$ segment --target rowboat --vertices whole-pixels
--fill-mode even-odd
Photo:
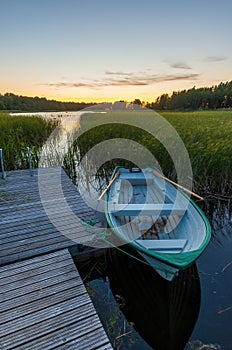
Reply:
[[[211,238],[211,230],[210,225],[205,215],[192,199],[182,190],[171,183],[153,168],[139,169],[129,169],[121,167],[116,167],[113,173],[105,202],[105,213],[109,227],[120,240],[123,244],[127,244],[138,252],[143,259],[149,264],[165,279],[171,281],[178,274],[179,270],[183,270],[190,266],[203,252],[206,248]]]

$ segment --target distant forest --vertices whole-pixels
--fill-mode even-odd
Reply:
[[[3,95],[0,94],[0,110],[11,110],[18,111],[37,112],[60,111],[75,111],[83,109],[90,106],[94,105],[96,103],[88,103],[80,102],[82,103],[68,102],[62,102],[53,100],[49,100],[45,98],[33,97],[19,96],[11,93],[7,93]]]
[[[168,94],[163,94],[157,98],[155,102],[141,102],[140,99],[136,99],[130,103],[132,103],[156,110],[198,110],[219,109],[223,108],[227,109],[232,108],[232,81],[224,83],[221,83],[212,87],[192,88],[188,90],[174,91],[170,97]],[[98,103],[87,103],[83,102],[79,103],[73,102],[63,102],[52,100],[47,100],[46,98],[19,96],[11,93],[7,93],[3,95],[0,94],[0,110],[8,110],[32,112],[51,111],[77,111],[96,104]],[[109,103],[107,104],[109,109],[114,108],[114,104],[116,106],[117,102],[113,104]],[[128,102],[125,101],[119,101],[125,103],[125,107]]]
[[[194,87],[188,90],[174,91],[170,97],[168,94],[163,94],[157,98],[155,102],[146,106],[158,110],[197,110],[228,108],[232,108],[232,81],[229,82],[223,83],[210,87],[196,88]]]

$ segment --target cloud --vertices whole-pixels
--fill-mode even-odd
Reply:
[[[170,75],[165,77],[164,75],[163,80],[163,81],[167,81],[182,80],[197,80],[200,76],[201,75],[197,73],[193,73],[191,74],[174,75]]]
[[[105,74],[108,75],[116,75],[127,76],[131,76],[135,74],[133,72],[129,72],[115,71],[105,71]]]
[[[204,61],[209,62],[219,62],[227,60],[227,57],[219,56],[207,56],[204,60]]]
[[[171,68],[181,69],[190,70],[192,69],[190,66],[183,62],[175,62],[171,64],[170,63]]]
[[[169,81],[190,80],[196,80],[199,78],[199,74],[195,73],[183,74],[163,74],[163,75],[147,73],[142,72],[138,74],[132,72],[106,71],[104,76],[102,80],[95,80],[84,82],[66,82],[48,83],[42,84],[45,86],[59,88],[89,88],[97,90],[106,87],[111,87],[118,86],[116,87],[139,86],[148,86],[156,83],[160,83]]]
[[[168,64],[171,68],[180,69],[188,70],[192,70],[192,67],[185,62],[183,61],[178,61],[170,59],[165,59],[163,62]]]
[[[81,83],[65,82],[59,82],[55,83],[48,83],[42,84],[42,85],[50,87],[55,87],[59,88],[66,87],[71,87],[76,88],[83,87],[94,88],[96,86],[95,83]]]

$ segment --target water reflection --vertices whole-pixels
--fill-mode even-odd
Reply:
[[[206,214],[212,226],[212,241],[204,253],[197,262],[202,291],[202,297],[201,312],[197,321],[201,294],[198,273],[195,265],[182,272],[178,278],[171,283],[164,281],[152,270],[131,258],[114,252],[107,259],[106,271],[100,273],[96,272],[93,264],[89,265],[90,276],[89,282],[93,291],[97,296],[95,300],[98,306],[97,311],[107,316],[108,304],[103,300],[105,296],[99,286],[109,287],[107,282],[109,278],[110,287],[126,318],[133,323],[134,327],[141,336],[153,349],[183,349],[191,335],[190,349],[207,348],[205,344],[220,343],[220,347],[227,350],[231,349],[231,314],[232,310],[231,299],[232,281],[231,277],[232,265],[231,260],[232,238],[232,201],[225,201],[207,200],[199,204]],[[74,181],[77,177],[76,169],[78,164],[79,156],[76,150],[65,148],[57,153],[57,146],[56,142],[50,143],[44,151],[44,163],[51,166],[51,161],[55,159],[55,165],[60,165],[64,153],[69,152],[66,161],[66,169]],[[101,169],[96,184],[94,176],[90,176],[86,184],[91,193],[91,186],[100,187],[105,180],[110,176],[112,170],[116,164],[112,162]],[[70,140],[70,134],[74,126],[69,127],[61,122],[61,127],[57,135],[57,142],[62,148],[62,140]],[[149,349],[148,345],[144,344],[140,338],[132,344],[125,343],[122,336],[120,340],[122,345],[121,349]],[[84,155],[90,140],[81,143]],[[86,179],[89,172],[83,168],[83,173],[78,175]],[[115,328],[121,318],[116,318],[110,327]],[[94,167],[90,170],[96,175],[96,171]],[[57,157],[62,155],[57,164]],[[111,305],[115,304],[112,296]],[[105,282],[101,283],[103,276]],[[109,292],[107,288],[107,297]],[[194,331],[191,337],[193,327]]]
[[[73,142],[75,139],[79,129],[80,125],[80,119],[81,115],[87,111],[91,113],[87,108],[85,112],[81,111],[75,112],[59,112],[17,113],[11,113],[11,115],[18,116],[23,116],[28,117],[37,116],[47,120],[53,120],[57,122],[57,125],[47,140],[43,145],[42,149],[36,150],[36,156],[39,151],[39,164],[35,165],[41,167],[58,166],[63,166],[66,158],[66,166],[67,170],[73,168],[75,172],[77,167],[75,160],[76,158],[79,159],[77,154],[74,153],[72,147]]]
[[[133,322],[136,330],[151,347],[155,349],[168,350],[176,350],[183,349],[187,342],[192,332],[198,316],[200,305],[201,294],[200,285],[197,269],[195,264],[185,271],[180,272],[179,276],[171,283],[163,279],[151,268],[139,262],[135,262],[130,256],[112,250],[108,262],[108,272],[110,287],[115,297],[121,304],[121,309],[129,322]]]
[[[199,204],[199,205],[207,216],[211,224],[212,228],[212,242],[222,245],[232,236],[232,200],[226,200],[207,200]]]
[[[232,298],[232,277],[231,279],[232,267],[231,255],[232,247],[232,202],[223,200],[225,201],[204,202],[204,209],[210,221],[212,229],[212,240],[203,255],[198,259],[197,264],[201,283],[202,293],[202,300],[201,311],[193,333],[190,340],[190,345],[187,349],[215,349],[231,350],[231,326],[232,306],[231,302]]]
[[[156,274],[154,270],[123,254],[109,250],[110,254],[103,262],[104,269],[94,262],[88,261],[88,269],[84,272],[83,277],[89,276],[85,280],[90,288],[97,311],[100,315],[106,329],[117,349],[131,349],[135,350],[162,349],[223,349],[227,350],[231,349],[231,314],[232,310],[231,299],[232,281],[231,277],[232,265],[231,259],[232,239],[232,203],[228,201],[206,201],[201,204],[202,208],[210,220],[213,235],[210,244],[204,253],[197,261],[197,270],[195,265],[191,266],[188,270],[181,272],[178,278],[171,283],[164,280]],[[118,316],[120,311],[127,318],[122,320],[122,316]],[[130,335],[120,336],[125,333]],[[123,326],[126,321],[126,328]]]
[[[76,156],[71,147],[75,139],[77,133],[80,126],[80,118],[83,112],[72,112],[59,115],[60,118],[57,126],[43,146],[40,154],[40,158],[39,167],[58,166],[64,165],[64,161],[65,157],[69,160],[66,165],[68,169],[74,161],[74,165]],[[49,118],[46,113],[45,116],[41,115],[41,117]],[[57,113],[55,116],[52,114],[53,118],[57,118]]]
[[[201,294],[200,283],[196,266],[195,264],[185,271],[180,272],[179,276],[171,283],[162,278],[150,267],[136,260],[127,254],[135,254],[132,250],[126,248],[127,255],[115,249],[108,250],[105,258],[97,259],[80,264],[78,264],[78,268],[87,285],[96,307],[111,340],[111,341],[117,349],[144,349],[177,350],[184,349],[190,337],[197,319],[200,306]],[[112,303],[117,303],[118,309],[112,307]],[[105,281],[102,285],[100,278]],[[114,329],[111,328],[114,322]],[[105,285],[108,285],[109,291]]]

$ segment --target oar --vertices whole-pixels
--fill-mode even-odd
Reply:
[[[99,197],[98,200],[99,202],[102,198],[106,193],[113,183],[117,178],[120,174],[120,171],[118,170],[113,178],[109,183],[108,185]]]
[[[156,171],[154,170],[152,171],[154,175],[167,181],[176,186],[180,188],[186,192],[196,197],[201,200],[204,200],[204,198],[193,192],[182,186],[167,178],[163,176],[159,173]]]

